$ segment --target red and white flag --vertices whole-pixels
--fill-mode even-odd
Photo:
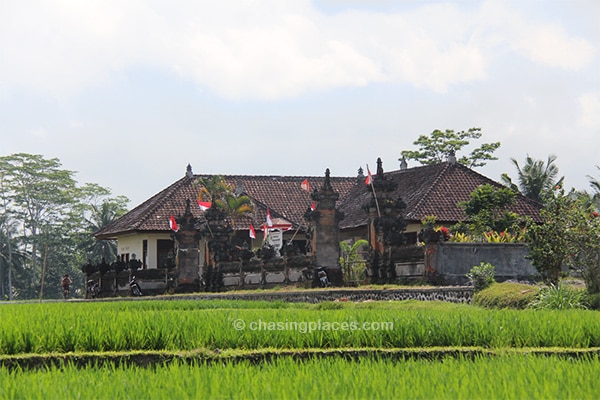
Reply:
[[[199,200],[197,201],[199,206],[202,211],[205,211],[211,207],[212,203],[210,202],[204,202]]]
[[[250,223],[249,232],[249,236],[250,238],[255,239],[256,237],[255,229],[254,228],[252,224],[253,223]]]
[[[314,211],[316,208],[317,207],[316,202],[312,202],[310,208],[311,211]]]
[[[306,191],[310,192],[311,188],[308,179],[305,179],[301,184],[301,189],[305,190]]]
[[[269,208],[267,208],[266,213],[266,223],[267,227],[272,227],[273,225],[273,224]]]
[[[366,185],[370,185],[372,182],[372,175],[368,166],[367,164],[367,169],[368,173],[365,182]]]
[[[177,232],[179,229],[178,225],[174,216],[172,215],[170,215],[169,220],[169,225],[171,230],[175,232]]]

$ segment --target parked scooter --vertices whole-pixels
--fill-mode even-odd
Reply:
[[[140,287],[136,279],[133,275],[129,283],[130,288],[131,292],[132,295],[137,297],[142,296],[142,292]]]
[[[91,279],[87,281],[87,284],[88,298],[94,299],[98,297],[99,291],[99,283]]]
[[[331,284],[328,278],[327,272],[326,272],[324,267],[320,267],[315,270],[315,271],[317,275],[320,287],[324,288],[327,287],[331,286]]]

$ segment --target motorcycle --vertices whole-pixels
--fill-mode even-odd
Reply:
[[[140,287],[136,279],[133,275],[129,283],[130,288],[131,292],[132,295],[137,297],[142,296],[142,292]]]
[[[94,299],[98,296],[99,292],[99,284],[93,280],[88,280],[87,282],[88,298]]]
[[[320,287],[324,288],[327,287],[331,286],[331,284],[329,280],[326,272],[324,268],[320,267],[316,269],[316,271],[319,282]]]

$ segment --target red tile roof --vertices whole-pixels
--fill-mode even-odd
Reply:
[[[274,224],[282,224],[291,223],[295,229],[306,224],[303,215],[311,204],[310,193],[301,189],[301,183],[307,178],[312,190],[320,189],[325,177],[260,176],[236,175],[222,175],[226,182],[234,188],[241,185],[242,192],[253,200],[255,206],[254,219],[248,218],[238,218],[234,221],[236,229],[248,229],[251,221],[256,229],[266,221],[266,209],[269,208]],[[120,234],[138,232],[161,232],[170,230],[168,220],[171,213],[177,218],[185,213],[187,200],[190,200],[192,214],[196,217],[201,217],[202,213],[196,203],[198,191],[197,178],[211,179],[211,175],[193,175],[193,178],[183,177],[165,189],[153,196],[95,234],[98,239],[112,238]],[[357,183],[357,177],[332,177],[330,179],[333,189],[340,194],[340,200],[344,199],[345,194]]]
[[[471,192],[480,185],[490,184],[498,187],[502,185],[460,164],[441,163],[388,172],[384,175],[398,184],[397,188],[391,195],[395,200],[399,195],[406,204],[405,217],[408,221],[419,221],[426,216],[435,215],[439,223],[453,223],[464,220],[464,214],[458,203],[469,199]],[[313,190],[321,188],[324,177],[223,175],[224,180],[234,187],[241,186],[243,193],[251,198],[255,205],[255,218],[239,218],[234,221],[236,229],[248,229],[251,221],[256,229],[266,221],[266,209],[269,208],[275,224],[291,223],[295,229],[307,225],[303,217],[311,202],[309,193],[301,189],[301,182],[308,179]],[[191,212],[196,217],[201,217],[202,213],[196,203],[198,189],[195,183],[200,177],[209,179],[212,175],[193,175],[192,179],[185,176],[150,198],[94,235],[99,239],[113,238],[120,234],[139,232],[169,232],[168,218],[172,214],[177,217],[185,213],[187,199],[191,201]],[[361,206],[369,202],[371,193],[364,183],[364,177],[331,177],[331,183],[335,191],[339,193],[338,207],[346,215],[339,225],[343,229],[363,227],[367,222],[367,215]],[[540,220],[539,204],[521,195],[517,195],[516,203],[511,210],[521,215],[529,215],[535,220]]]
[[[458,203],[469,200],[471,192],[481,185],[490,184],[499,188],[504,186],[460,164],[441,163],[384,173],[385,177],[397,183],[397,189],[389,195],[396,200],[399,196],[406,203],[405,220],[419,222],[426,216],[435,215],[438,222],[454,223],[464,220],[465,216]],[[344,201],[339,204],[340,209],[347,215],[341,223],[341,228],[352,228],[363,226],[367,223],[367,216],[362,206],[370,201],[371,192],[366,185],[358,185],[347,194]],[[523,196],[518,193],[515,204],[510,210],[520,215],[528,215],[539,222],[540,218],[539,212],[541,205]]]

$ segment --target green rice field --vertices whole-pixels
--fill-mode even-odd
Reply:
[[[113,398],[468,398],[595,398],[600,389],[600,314],[596,311],[488,310],[469,305],[437,302],[398,301],[354,303],[348,302],[315,304],[224,300],[146,300],[142,301],[113,301],[0,304],[0,398]]]

